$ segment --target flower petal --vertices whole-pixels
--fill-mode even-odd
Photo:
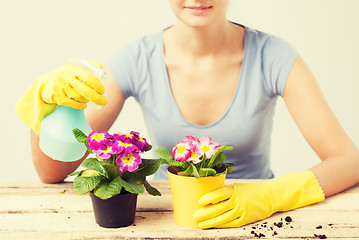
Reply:
[[[113,136],[108,133],[104,131],[94,131],[89,134],[87,142],[88,147],[92,150],[106,149],[107,147],[112,145],[113,141]]]
[[[134,152],[133,153],[120,155],[116,160],[117,166],[118,164],[121,172],[125,172],[127,171],[132,172],[138,169],[139,163],[140,165],[142,161],[140,156],[138,153]]]

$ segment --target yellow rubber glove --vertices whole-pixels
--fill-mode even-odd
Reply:
[[[199,204],[203,207],[193,214],[193,219],[197,221],[200,228],[223,228],[238,227],[260,220],[267,218],[276,212],[290,210],[318,202],[324,200],[324,194],[314,174],[311,171],[307,170],[302,172],[293,173],[259,183],[235,183],[204,195],[199,200]]]
[[[102,94],[106,91],[99,80],[91,73],[72,63],[67,63],[67,64],[46,74],[35,80],[18,101],[15,107],[17,113],[21,120],[25,122],[30,128],[34,130],[35,134],[39,136],[42,119],[55,110],[58,105],[62,105],[78,109],[83,109],[87,107],[87,102],[92,101],[99,105],[105,105],[108,101]],[[90,61],[98,67],[101,66],[98,62]]]

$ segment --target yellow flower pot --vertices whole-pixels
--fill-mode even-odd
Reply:
[[[207,193],[223,187],[225,181],[226,173],[217,176],[203,177],[197,179],[193,177],[183,176],[176,175],[177,169],[171,166],[167,169],[171,191],[173,207],[175,222],[179,226],[191,228],[198,228],[197,223],[193,220],[192,215],[201,207],[197,204],[200,197]]]

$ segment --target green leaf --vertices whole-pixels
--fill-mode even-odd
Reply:
[[[109,179],[105,179],[100,183],[98,188],[95,189],[94,194],[100,198],[103,199],[107,199],[113,196],[120,194],[123,187],[122,183],[123,183],[121,176],[119,176],[117,177],[111,181]]]
[[[103,179],[94,190],[94,195],[102,199],[107,199],[118,194],[115,194],[109,191],[109,187],[110,181],[107,179]]]
[[[197,169],[193,163],[191,163],[186,170],[179,172],[176,174],[183,176],[191,176],[197,178],[201,177],[200,176]]]
[[[165,159],[160,158],[159,161],[160,159],[160,165],[168,164],[167,160]]]
[[[141,175],[144,176],[148,176],[152,175],[157,172],[158,169],[160,165],[160,160],[146,159],[142,159],[142,162],[139,167],[137,171],[136,172]]]
[[[225,163],[225,167],[226,167],[228,173],[231,173],[233,169],[234,165],[233,163]]]
[[[214,176],[217,172],[214,169],[210,168],[200,168],[199,173],[200,177]]]
[[[73,131],[73,133],[77,141],[81,143],[87,144],[87,138],[88,138],[82,131],[77,128],[74,128]]]
[[[96,158],[88,158],[84,160],[81,164],[82,167],[87,168],[94,166],[100,166],[99,160]]]
[[[121,194],[120,193],[121,191],[123,186],[122,181],[122,180],[121,176],[117,176],[116,178],[111,181],[108,185],[108,187],[107,191],[113,195]]]
[[[161,196],[161,194],[157,189],[152,186],[145,180],[144,182],[144,186],[146,190],[150,195],[157,196]]]
[[[188,166],[185,162],[180,162],[173,160],[167,160],[167,164],[169,164],[175,167],[181,169],[179,170],[184,170],[188,168],[189,164]]]
[[[145,189],[141,182],[138,181],[134,179],[130,179],[127,181],[123,180],[123,179],[118,177],[119,180],[124,188],[129,192],[136,194],[143,193]]]
[[[96,176],[88,177],[77,176],[74,180],[73,185],[74,189],[77,194],[84,194],[89,192],[93,190],[101,181],[104,177],[100,175]]]
[[[155,154],[159,157],[163,159],[169,160],[173,160],[173,156],[172,155],[166,148],[162,147],[160,148],[159,148],[155,150]]]
[[[107,187],[110,182],[107,178],[101,180],[101,181],[93,190],[94,195],[102,199],[106,199],[110,197],[112,197],[108,194],[107,189]]]
[[[214,166],[213,167],[214,171],[215,169],[217,173],[216,175],[218,175],[224,172],[226,172],[231,173],[233,169],[233,163],[222,163],[224,162],[221,163]]]
[[[233,150],[233,147],[229,146],[228,146],[222,145],[224,146],[219,147],[213,155],[210,160],[207,167],[211,167],[220,163],[219,161],[217,164],[214,164],[215,159],[218,157],[223,150],[231,150],[229,151]],[[223,159],[218,159],[221,160]]]
[[[106,173],[108,179],[113,180],[116,176],[116,168],[117,168],[119,167],[113,164],[105,164],[107,165],[102,165],[102,169],[103,168],[105,173]]]
[[[178,171],[182,171],[186,169],[187,169],[188,165],[187,164],[183,162],[179,162],[174,160],[172,155],[166,148],[162,147],[160,148],[158,148],[155,152],[158,157],[160,157],[160,165],[168,164],[173,166],[180,170]]]
[[[96,171],[94,170],[90,170],[86,169],[88,170],[83,170],[81,174],[81,177],[92,177],[101,175]]]
[[[136,172],[129,172],[127,171],[121,174],[123,180],[127,182],[134,182],[141,183],[145,180],[145,176],[142,176],[135,171]]]
[[[82,162],[81,166],[89,170],[93,170],[98,172],[100,174],[106,177],[108,177],[107,173],[104,170],[100,161],[96,158],[87,158]]]
[[[84,170],[80,171],[76,171],[69,174],[68,176],[76,176],[80,175],[83,171]]]
[[[226,157],[224,153],[222,152],[219,153],[219,154],[214,160],[211,165],[211,167],[215,166],[225,161],[226,159]]]

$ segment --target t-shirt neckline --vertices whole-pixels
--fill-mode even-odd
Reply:
[[[248,34],[249,32],[247,27],[236,23],[232,23],[240,26],[244,28],[244,53],[240,73],[238,77],[238,83],[237,81],[236,91],[232,99],[231,103],[224,114],[220,118],[213,122],[207,125],[199,125],[191,122],[184,118],[180,111],[176,102],[173,95],[172,90],[170,86],[168,73],[164,58],[164,49],[163,32],[169,27],[162,29],[159,33],[158,39],[160,46],[160,55],[161,63],[163,70],[164,80],[166,87],[169,97],[172,106],[174,106],[176,114],[181,121],[190,126],[201,129],[210,128],[222,122],[230,112],[239,93],[239,88],[243,78],[244,73],[246,69],[248,50],[250,42],[248,40]]]

